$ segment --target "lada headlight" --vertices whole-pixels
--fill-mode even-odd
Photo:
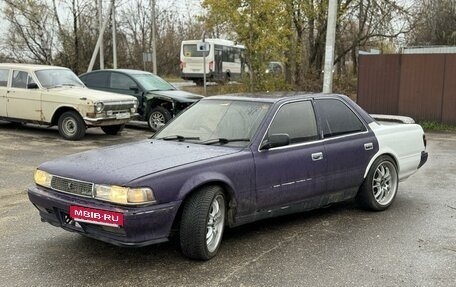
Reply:
[[[98,199],[120,204],[134,204],[155,203],[155,198],[152,189],[148,188],[133,188],[117,186],[95,185],[95,192],[94,196]]]
[[[104,103],[102,102],[96,102],[95,105],[95,109],[97,113],[99,113],[103,111],[104,107]]]
[[[34,176],[34,180],[37,185],[43,186],[49,188],[50,188],[51,185],[52,175],[44,171],[37,169],[35,172]]]

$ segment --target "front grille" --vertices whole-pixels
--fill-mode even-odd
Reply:
[[[83,196],[92,197],[93,191],[93,183],[79,181],[72,179],[64,178],[56,176],[53,176],[51,182],[51,188],[58,191],[74,194]]]
[[[104,102],[105,108],[104,108],[105,110],[120,111],[129,111],[131,107],[132,108],[133,108],[135,103],[133,101],[127,100],[129,101],[118,101],[108,102]]]

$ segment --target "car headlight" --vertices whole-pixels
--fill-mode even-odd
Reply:
[[[95,198],[102,200],[109,201],[114,203],[125,204],[134,204],[155,203],[155,198],[152,189],[148,188],[133,188],[117,186],[95,185]]]
[[[96,102],[95,105],[95,109],[98,114],[100,112],[103,111],[104,107],[104,103],[102,102]]]
[[[37,169],[35,172],[34,176],[34,180],[37,185],[40,185],[45,187],[50,188],[51,185],[52,175],[44,171]]]

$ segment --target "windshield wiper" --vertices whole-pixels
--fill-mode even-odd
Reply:
[[[167,141],[174,140],[180,141],[191,140],[197,140],[201,139],[198,137],[187,137],[179,135],[170,135],[172,136],[167,136],[162,138],[158,138],[156,139],[166,140],[164,141],[169,140]]]
[[[210,139],[203,142],[202,143],[206,145],[210,145],[219,143],[220,144],[226,144],[232,142],[241,142],[246,141],[244,142],[248,142],[251,140],[248,138],[236,138],[232,139],[222,138],[216,138],[214,139]]]

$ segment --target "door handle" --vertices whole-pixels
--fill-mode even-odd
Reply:
[[[365,150],[373,150],[373,143],[368,143],[364,144],[364,146]]]
[[[314,153],[310,156],[312,156],[312,160],[315,161],[322,160],[323,158],[323,153],[321,152],[317,152],[319,153]]]

